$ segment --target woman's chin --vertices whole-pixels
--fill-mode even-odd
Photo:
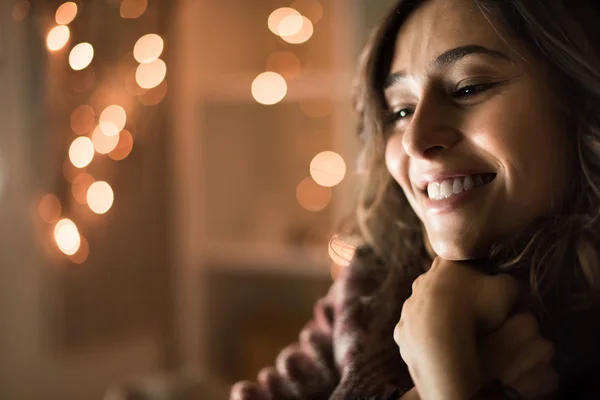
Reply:
[[[447,260],[454,261],[463,261],[483,258],[487,256],[489,246],[482,243],[475,243],[469,240],[470,244],[465,241],[456,241],[432,240],[430,243],[435,255]]]

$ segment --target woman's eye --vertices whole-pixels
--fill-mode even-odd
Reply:
[[[391,124],[395,122],[403,119],[407,117],[413,113],[413,110],[410,108],[400,108],[402,109],[397,109],[389,110],[386,117],[386,122],[387,124]]]
[[[495,86],[495,83],[487,83],[483,84],[479,84],[466,86],[452,93],[452,97],[457,98],[467,98],[483,92]]]
[[[451,93],[451,96],[456,99],[466,99],[486,91],[498,85],[497,83],[486,83],[482,84],[478,84],[465,86]],[[414,107],[407,107],[401,108],[397,107],[386,112],[385,122],[388,126],[408,117],[414,113]]]

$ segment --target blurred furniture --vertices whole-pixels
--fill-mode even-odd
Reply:
[[[101,400],[229,400],[229,387],[220,382],[213,377],[207,377],[197,372],[186,371],[174,372],[153,375],[113,385],[108,390]]]

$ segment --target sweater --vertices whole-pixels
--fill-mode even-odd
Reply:
[[[230,400],[355,400],[362,399],[385,400],[398,398],[414,386],[406,365],[403,361],[393,337],[394,328],[399,320],[403,303],[411,294],[411,285],[415,277],[409,278],[386,279],[388,269],[368,247],[358,247],[352,261],[335,280],[327,294],[316,303],[313,318],[300,333],[298,342],[287,347],[280,352],[273,367],[267,367],[260,371],[256,382],[238,382],[232,387]],[[554,366],[560,377],[560,388],[555,398],[572,400],[583,399],[600,399],[600,356],[597,325],[600,315],[567,313],[545,319],[535,310],[528,310],[539,319],[541,334],[555,344]]]

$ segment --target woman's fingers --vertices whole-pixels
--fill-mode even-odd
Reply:
[[[521,374],[525,374],[525,371],[533,370],[541,366],[545,367],[551,364],[552,359],[554,355],[554,346],[552,342],[538,337],[538,338],[524,342],[520,347],[518,352],[520,360],[519,361],[521,371],[515,371]]]
[[[539,325],[536,319],[530,314],[523,313],[517,314],[511,317],[505,322],[495,331],[487,336],[482,343],[482,348],[483,352],[492,351],[502,347],[505,350],[516,349],[522,343],[539,335]]]
[[[522,394],[524,398],[537,398],[554,392],[558,384],[558,377],[552,366],[552,360],[554,353],[554,347],[553,343],[541,337],[539,331],[539,325],[536,319],[530,314],[518,314],[511,317],[499,328],[493,333],[483,338],[480,344],[480,358],[486,374],[489,379],[499,379]]]
[[[485,334],[493,331],[501,326],[506,320],[508,314],[513,307],[518,297],[520,288],[518,282],[512,277],[503,273],[502,275],[488,276],[482,275],[476,291],[476,296],[473,302],[474,312],[480,333]]]
[[[539,399],[546,395],[554,393],[558,390],[560,382],[559,375],[551,366],[545,365],[541,365],[520,377],[515,382],[508,384],[519,392],[523,398],[534,398]],[[503,380],[501,381],[508,383],[507,381]]]

